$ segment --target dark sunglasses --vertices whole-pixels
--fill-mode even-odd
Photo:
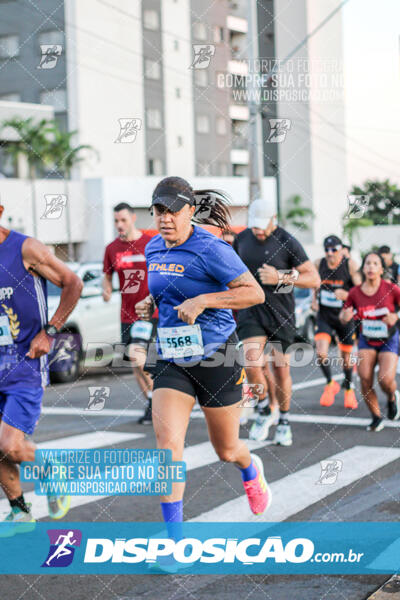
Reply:
[[[333,246],[331,247],[325,247],[325,253],[334,253],[338,252],[341,248],[341,246]]]

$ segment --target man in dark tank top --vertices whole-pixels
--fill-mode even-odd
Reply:
[[[316,332],[315,337],[318,363],[322,370],[327,381],[319,403],[323,406],[330,406],[334,403],[335,395],[340,391],[340,386],[337,381],[332,378],[331,366],[329,356],[329,346],[334,335],[338,337],[344,375],[344,407],[350,409],[356,409],[358,405],[352,384],[352,370],[351,353],[355,337],[355,324],[353,320],[346,324],[340,323],[339,314],[344,302],[347,298],[349,290],[354,286],[361,284],[361,276],[358,271],[358,267],[352,259],[344,257],[342,241],[336,235],[330,235],[324,241],[325,256],[317,261],[316,265],[321,279],[321,286],[314,294],[313,307],[317,312]]]

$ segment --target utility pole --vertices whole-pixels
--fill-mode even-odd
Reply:
[[[247,0],[248,4],[248,43],[249,53],[248,57],[249,61],[249,72],[251,84],[249,88],[249,189],[249,204],[255,199],[261,195],[261,173],[263,173],[263,151],[261,125],[260,102],[260,88],[255,81],[255,75],[258,75],[258,67],[256,70],[256,62],[258,57],[257,6],[257,2],[254,0]]]

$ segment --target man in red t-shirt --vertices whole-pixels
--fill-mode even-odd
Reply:
[[[144,415],[138,421],[142,424],[148,424],[152,423],[151,408],[152,380],[148,374],[143,369],[146,357],[147,344],[156,336],[156,325],[157,321],[154,317],[150,322],[140,320],[135,310],[135,305],[149,294],[147,282],[147,271],[144,250],[151,238],[135,227],[136,215],[133,208],[128,203],[121,203],[114,207],[114,221],[119,236],[105,248],[103,271],[105,275],[103,281],[103,297],[106,302],[110,301],[112,290],[112,275],[114,271],[118,273],[121,293],[121,333],[122,343],[129,347],[129,355],[132,362],[133,370],[140,389],[147,398],[148,402]]]

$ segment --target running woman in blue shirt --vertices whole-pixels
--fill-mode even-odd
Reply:
[[[82,287],[81,280],[49,251],[46,246],[37,240],[0,226],[0,484],[10,503],[11,511],[5,520],[7,524],[0,527],[0,536],[14,535],[14,533],[32,529],[36,525],[30,510],[30,504],[25,502],[19,478],[19,462],[35,460],[35,445],[25,437],[32,434],[39,419],[44,388],[48,382],[47,355],[51,348],[53,337],[63,325],[79,299]],[[49,323],[47,317],[47,300],[46,279],[62,288],[60,303]],[[49,515],[56,520],[63,517],[69,509],[70,496],[48,496]],[[5,208],[0,205],[0,219]]]
[[[264,302],[264,292],[235,252],[228,244],[192,222],[213,224],[223,229],[228,229],[229,212],[224,194],[211,190],[194,191],[188,182],[178,177],[168,177],[160,182],[154,190],[152,201],[156,227],[160,233],[149,242],[145,250],[148,272],[149,296],[135,306],[140,317],[147,319],[157,305],[159,310],[158,337],[159,358],[154,371],[153,420],[158,449],[172,449],[173,460],[182,460],[186,432],[196,396],[204,413],[211,442],[221,460],[233,463],[241,470],[244,486],[252,512],[259,515],[269,507],[271,494],[264,477],[262,461],[258,456],[251,455],[245,443],[239,439],[240,408],[244,370],[235,354],[238,341],[231,309],[240,309]],[[174,483],[172,495],[161,498],[162,513],[170,533],[175,538],[181,535],[180,524],[183,519],[182,501],[184,490],[184,483]]]

